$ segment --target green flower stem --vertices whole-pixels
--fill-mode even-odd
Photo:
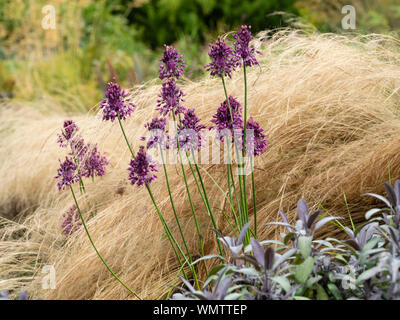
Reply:
[[[242,156],[243,160],[245,159],[246,151],[246,140],[247,120],[247,84],[246,67],[245,63],[243,60],[244,80],[244,127],[242,152]],[[246,175],[242,176],[244,202],[245,207],[245,211],[247,215],[246,219],[248,222],[248,205],[247,200],[246,181]],[[243,163],[243,166],[245,166],[245,163]]]
[[[232,184],[232,185],[237,206],[239,212],[241,211],[241,207],[238,198],[235,183],[233,175],[232,167],[231,162],[231,154],[229,142],[227,140],[228,158],[227,170],[228,180],[228,185],[229,191],[230,193],[231,182]],[[234,215],[236,225],[239,230],[241,229],[241,225],[236,215],[234,210],[231,211],[235,214]],[[232,198],[231,201],[232,203]]]
[[[255,185],[254,172],[254,168],[252,160],[251,162],[251,170],[252,188],[253,204],[253,208],[254,226],[254,238],[257,239],[257,213],[256,198]]]
[[[122,285],[131,293],[137,298],[140,300],[142,300],[139,296],[124,283],[112,270],[108,265],[99,252],[94,243],[87,228],[85,221],[82,214],[71,184],[70,188],[73,198],[79,214],[86,233],[94,249],[98,256],[109,271],[118,282]]]
[[[162,223],[167,234],[172,247],[173,247],[174,251],[181,266],[182,266],[179,256],[176,251],[175,248],[174,243],[183,257],[190,266],[190,264],[186,256],[176,240],[170,230],[163,216],[156,203],[150,188],[147,184],[146,188],[150,196],[158,214]],[[131,153],[132,158],[135,159],[135,155],[131,146],[128,140],[124,129],[120,118],[119,114],[117,113],[119,124],[127,145]],[[197,286],[199,287],[195,273],[193,273],[196,281]],[[188,278],[185,272],[183,270],[185,278],[188,279]]]
[[[198,164],[195,163],[196,172],[197,172],[200,182],[202,188],[206,203],[206,209],[208,210],[214,229],[218,230],[214,216],[208,198],[206,191],[201,174],[199,168]],[[216,233],[217,242],[219,250],[221,256],[223,256],[223,253],[221,245],[219,239],[218,241],[218,236]]]
[[[162,214],[157,205],[154,197],[149,186],[150,185],[146,185],[146,188],[155,207],[160,219],[161,220],[166,231],[170,238],[171,240],[172,238],[175,243],[175,244],[185,260],[185,262],[189,265],[193,275],[196,285],[198,289],[200,288],[197,277],[196,273],[193,266],[185,255],[183,251],[173,236]],[[181,266],[181,267],[183,271],[182,264]],[[171,244],[172,246],[172,241]]]
[[[186,152],[186,157],[189,163],[190,168],[196,184],[198,191],[199,192],[204,204],[206,203],[205,200],[204,196],[200,188],[198,180],[196,176],[192,165],[189,158],[188,152]],[[204,256],[204,246],[203,239],[198,223],[197,219],[195,219],[196,228],[198,235],[200,244],[200,248],[202,256]]]
[[[248,217],[248,213],[245,211],[246,205],[244,202],[244,198],[243,181],[241,172],[239,174],[240,200],[241,204],[241,213],[240,217],[241,225],[241,229],[246,222],[247,224]],[[225,94],[226,100],[229,108],[232,124],[234,120],[228,94],[227,91],[225,81],[223,76],[221,77]],[[234,143],[238,162],[238,167],[242,169],[239,170],[243,170],[243,168],[241,168],[244,164],[242,164],[239,160],[239,154],[236,143]]]
[[[174,215],[183,242],[190,262],[192,262],[192,259],[183,233],[175,207],[170,187],[167,170],[166,167],[164,157],[161,146],[160,144],[160,153],[161,155],[164,172],[167,187],[171,204]]]

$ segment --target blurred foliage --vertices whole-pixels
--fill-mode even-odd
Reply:
[[[106,82],[115,77],[125,88],[157,77],[157,59],[161,56],[163,44],[174,44],[180,52],[184,53],[187,64],[186,77],[193,79],[203,74],[203,67],[208,61],[207,51],[209,42],[214,41],[217,35],[234,30],[240,24],[251,24],[254,32],[286,26],[288,22],[278,12],[285,12],[302,18],[302,22],[311,23],[320,31],[341,32],[342,6],[348,3],[344,0],[255,0],[251,1],[223,0],[52,0],[51,4],[56,8],[56,30],[45,30],[40,26],[43,18],[42,7],[49,4],[47,0],[0,0],[0,97],[13,95],[15,99],[26,100],[48,99],[49,95],[57,99],[65,110],[71,111],[91,108],[101,99]],[[357,32],[391,33],[400,28],[400,3],[396,0],[353,0],[357,15]]]
[[[279,11],[284,11],[288,13],[298,14],[297,10],[294,6],[296,0],[256,0],[252,1],[234,0],[151,0],[138,7],[131,7],[127,16],[129,23],[137,29],[142,40],[153,48],[155,48],[166,43],[172,43],[184,36],[190,37],[191,41],[200,42],[207,40],[207,34],[215,34],[236,29],[239,24],[251,24],[254,32],[262,30],[284,26],[285,24],[279,16],[270,14]],[[125,6],[132,1],[126,0],[121,0],[121,4]]]
[[[337,32],[339,33],[344,31],[341,26],[341,21],[344,16],[341,12],[343,6],[348,5],[354,6],[356,13],[356,32],[361,33],[389,33],[397,35],[400,29],[400,4],[399,0],[355,0],[351,1],[343,0],[334,0],[330,1],[316,0],[298,0],[297,5],[301,16],[314,25],[322,32]]]

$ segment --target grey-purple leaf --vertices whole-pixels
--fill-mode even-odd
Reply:
[[[319,229],[325,225],[327,223],[334,220],[343,219],[342,217],[328,217],[324,218],[318,221],[315,225],[313,232],[314,233]]]
[[[242,243],[248,228],[249,228],[250,224],[250,222],[249,222],[245,224],[242,229],[238,237],[237,241],[237,245],[241,244]]]
[[[258,241],[252,238],[251,239],[252,250],[254,255],[254,256],[259,264],[261,266],[265,268],[265,253],[263,248],[259,243]]]
[[[220,281],[220,282],[217,288],[216,293],[216,298],[217,300],[221,300],[225,297],[228,290],[232,282],[232,281],[231,277],[227,277]]]
[[[308,205],[304,199],[300,199],[297,204],[297,210],[298,218],[303,221],[304,225],[304,227],[307,223],[307,222],[309,211]]]
[[[266,251],[265,252],[265,269],[268,270],[272,269],[274,261],[275,251],[272,247],[268,247]]]

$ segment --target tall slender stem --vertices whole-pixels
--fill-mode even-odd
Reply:
[[[182,264],[179,257],[179,256],[176,251],[173,242],[176,246],[183,257],[189,265],[191,265],[190,264],[186,256],[176,240],[171,232],[156,203],[154,197],[152,193],[149,185],[146,185],[146,188],[154,205],[162,223],[167,234],[171,245],[173,248],[179,262],[182,267]],[[135,155],[131,146],[128,140],[124,129],[120,118],[119,113],[117,113],[119,124],[127,145],[130,151],[132,158],[135,159]],[[188,278],[184,270],[183,270],[185,278],[188,279]],[[197,283],[197,278],[195,274],[194,275]]]
[[[101,255],[95,245],[91,237],[82,214],[71,184],[70,188],[73,198],[79,214],[86,233],[90,241],[90,242],[98,256],[109,271],[117,281],[121,284],[131,293],[140,300],[142,300],[139,296],[124,283],[112,270]]]
[[[240,197],[241,207],[241,215],[240,213],[241,221],[241,228],[247,221],[246,222],[247,214],[245,211],[246,206],[244,202],[244,194],[242,178],[242,169],[243,171],[242,165],[240,160],[239,162],[239,154],[236,143],[234,143],[238,162],[238,165],[240,169],[239,176]],[[231,117],[232,125],[233,127],[234,120],[232,110],[229,99],[225,82],[223,75],[221,78],[222,80],[225,95]]]
[[[175,207],[170,187],[167,170],[166,167],[164,157],[161,146],[160,144],[160,153],[161,155],[164,172],[165,177],[171,205],[175,218],[178,228],[188,256],[189,257],[189,261],[192,261],[191,255],[187,245],[186,240],[183,233]]]

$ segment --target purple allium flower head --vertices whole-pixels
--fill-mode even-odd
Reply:
[[[71,120],[65,120],[63,125],[63,129],[59,135],[58,133],[58,139],[57,141],[60,145],[60,147],[66,147],[72,140],[78,129],[77,125]]]
[[[97,144],[92,148],[88,147],[89,150],[86,156],[81,165],[81,176],[88,177],[101,176],[105,175],[105,168],[109,163],[109,162],[105,156],[100,154],[100,153],[97,148]]]
[[[85,157],[89,147],[90,146],[85,143],[84,139],[78,136],[79,137],[75,137],[70,143],[71,152],[70,155],[77,160],[82,161]]]
[[[164,45],[165,49],[163,55],[163,57],[159,59],[163,64],[159,66],[159,70],[160,78],[161,79],[169,78],[175,76],[177,79],[184,74],[184,69],[186,66],[182,54],[179,54],[175,48],[171,46]]]
[[[75,204],[68,210],[68,211],[63,214],[63,221],[61,226],[65,235],[68,236],[72,234],[80,228],[82,224],[79,213]]]
[[[246,154],[249,156],[257,156],[262,154],[266,149],[268,144],[265,139],[266,135],[262,132],[265,130],[261,128],[259,124],[251,118],[247,121],[246,128]],[[242,144],[240,144],[240,150],[243,150]],[[241,140],[243,141],[243,137]]]
[[[157,100],[157,106],[156,110],[160,111],[161,115],[166,116],[170,114],[170,112],[174,112],[176,114],[183,112],[184,108],[180,103],[184,101],[183,98],[184,94],[181,89],[177,87],[175,82],[172,77],[162,84],[162,89],[161,94],[157,95],[162,99]]]
[[[157,172],[156,164],[153,163],[151,157],[145,152],[144,146],[140,146],[140,148],[135,158],[130,161],[130,165],[128,169],[129,173],[129,179],[132,185],[136,184],[136,185],[140,186],[144,184],[147,185],[158,177],[152,172]]]
[[[229,102],[231,109],[231,113],[226,99],[217,110],[216,114],[213,115],[213,119],[210,121],[216,125],[209,128],[214,129],[220,134],[225,131],[229,129],[230,134],[233,135],[235,130],[242,129],[243,127],[243,121],[241,115],[241,106],[239,102],[233,97],[229,95]],[[223,135],[220,135],[220,140],[224,141]],[[230,116],[232,111],[232,117]],[[233,117],[233,122],[231,121]]]
[[[255,52],[262,54],[260,51],[255,51],[255,48],[250,48],[250,42],[252,38],[251,26],[242,25],[233,36],[235,38],[234,47],[234,54],[237,58],[237,63],[240,67],[243,61],[246,66],[250,67],[254,65],[258,65],[258,61],[254,55]]]
[[[118,116],[123,120],[128,116],[134,111],[135,106],[128,97],[129,94],[128,91],[122,90],[118,83],[110,82],[109,81],[105,95],[106,96],[102,101],[100,108],[103,109],[103,120],[110,120],[113,122]]]
[[[65,161],[63,162],[60,161],[60,167],[57,171],[57,176],[55,176],[56,179],[61,178],[61,180],[57,183],[58,187],[59,190],[64,189],[69,186],[75,182],[79,181],[79,176],[76,171],[77,167],[75,163],[73,162],[71,158],[66,157]]]
[[[211,76],[217,76],[221,77],[223,76],[227,76],[231,77],[231,74],[234,70],[237,64],[237,58],[233,55],[233,51],[231,47],[226,44],[219,36],[216,43],[210,46],[210,50],[208,53],[211,59],[211,63],[207,64],[205,67],[207,71],[210,71]]]
[[[202,143],[202,138],[201,133],[206,127],[198,122],[201,120],[195,114],[194,108],[188,109],[184,111],[183,118],[181,118],[177,127],[177,131],[179,143],[180,148],[182,148],[188,151],[193,150],[200,150]],[[176,140],[175,143],[176,146]]]
[[[147,143],[147,149],[154,148],[158,146],[160,144],[162,148],[167,148],[165,136],[165,129],[167,121],[167,119],[162,117],[158,118],[159,117],[154,117],[151,122],[147,123],[144,125],[148,130],[150,132],[150,136]]]

